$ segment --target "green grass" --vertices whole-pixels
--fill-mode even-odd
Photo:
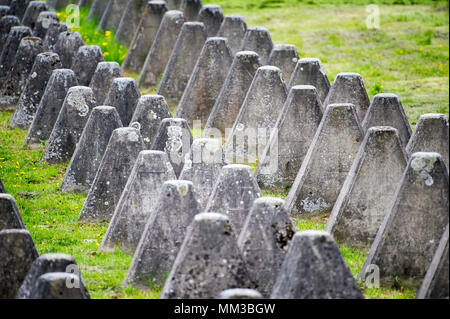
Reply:
[[[321,59],[331,82],[338,72],[357,72],[362,75],[370,96],[383,92],[393,92],[400,96],[410,121],[413,126],[420,115],[429,112],[449,113],[449,65],[448,61],[449,35],[447,1],[404,0],[337,0],[333,1],[317,0],[204,0],[203,4],[214,3],[221,5],[225,14],[240,14],[245,17],[249,26],[261,25],[268,28],[275,43],[290,43],[296,45],[302,57],[316,57]],[[32,149],[22,143],[27,132],[6,127],[12,112],[2,111],[0,115],[0,175],[9,193],[15,197],[24,221],[32,235],[40,254],[52,252],[66,253],[74,256],[80,266],[84,279],[93,298],[158,298],[160,287],[146,292],[122,286],[128,267],[133,257],[117,250],[112,253],[98,253],[98,247],[107,229],[107,224],[81,224],[77,220],[86,196],[58,193],[67,164],[52,166],[42,163],[43,145]],[[106,33],[97,31],[97,21],[86,23],[88,10],[82,8],[80,12],[80,27],[73,30],[81,33],[86,44],[98,44],[106,55],[104,60],[122,62],[128,49],[114,42],[114,30]],[[414,298],[416,287],[397,281],[394,286],[377,289],[367,289],[360,283],[366,298]],[[367,251],[341,246],[342,253],[353,274],[357,276],[367,256]],[[377,30],[368,30],[365,24],[366,13],[365,6],[371,2],[381,6],[381,28]],[[298,230],[318,229],[324,230],[327,216],[320,216],[309,219],[296,220]],[[278,194],[265,192],[263,196],[278,196],[285,199],[287,193]],[[59,19],[64,20],[67,13],[61,9]],[[154,93],[154,89],[142,93]],[[137,78],[138,74],[128,75]],[[196,131],[195,136],[201,133]]]

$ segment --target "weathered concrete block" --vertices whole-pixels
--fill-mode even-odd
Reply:
[[[10,7],[7,5],[0,5],[0,18],[1,18],[8,15],[10,11]]]
[[[289,89],[297,85],[311,85],[315,87],[318,92],[321,102],[324,102],[329,92],[330,88],[330,83],[326,74],[323,68],[320,60],[315,58],[304,58],[299,60],[292,74],[288,87]]]
[[[20,20],[15,16],[12,15],[8,15],[3,17],[0,19],[0,52],[2,52],[5,45],[7,41],[11,28],[20,25]]]
[[[44,43],[45,50],[49,52],[53,52],[55,50],[55,46],[57,42],[60,33],[65,32],[70,32],[70,27],[65,23],[58,22],[52,21],[54,22],[50,22],[50,23],[45,36]]]
[[[240,51],[254,51],[259,55],[261,64],[266,65],[267,63],[273,48],[273,43],[269,32],[266,28],[262,27],[252,27],[248,28],[241,45]]]
[[[167,4],[163,1],[149,1],[136,28],[136,32],[134,34],[125,59],[122,64],[123,70],[130,72],[137,72],[141,70],[145,62],[147,56],[151,48],[164,15],[168,11]]]
[[[449,226],[448,224],[441,238],[438,248],[428,269],[424,279],[417,293],[416,299],[449,299]]]
[[[180,180],[185,180],[192,181],[195,188],[202,212],[206,207],[209,199],[222,168],[224,165],[224,159],[222,147],[220,141],[216,139],[195,139],[192,145],[191,152],[189,160],[186,160],[182,171],[180,175]]]
[[[89,85],[93,91],[96,100],[98,105],[102,105],[105,101],[112,84],[115,79],[123,76],[120,66],[117,62],[101,62],[97,64],[97,67],[92,77],[91,81]]]
[[[29,27],[32,31],[33,30],[36,24],[39,14],[44,11],[48,11],[49,10],[48,6],[46,2],[40,1],[30,1],[28,5],[24,14],[22,21],[22,25]]]
[[[391,126],[398,130],[402,146],[405,147],[410,139],[412,131],[402,105],[400,99],[394,94],[383,93],[375,95],[371,104],[362,123],[362,128],[366,133],[370,127],[379,126]]]
[[[83,131],[85,125],[93,108],[96,107],[96,103],[93,92],[89,87],[79,86],[74,86],[69,89],[48,141],[47,142],[43,157],[43,160],[51,164],[63,163],[71,159]]]
[[[56,10],[60,10],[64,8],[68,5],[69,1],[70,0],[48,0],[46,1],[49,7]]]
[[[115,78],[112,83],[109,91],[105,100],[104,104],[116,107],[117,110],[121,118],[123,125],[129,125],[133,115],[136,108],[137,103],[140,97],[140,92],[135,80],[132,78],[120,77],[122,78]]]
[[[9,124],[12,127],[18,127],[26,130],[31,124],[39,105],[52,73],[55,70],[62,67],[60,58],[57,53],[45,52],[44,53],[38,54],[35,60],[27,80],[26,86],[21,95],[17,104],[17,106]]]
[[[354,106],[350,104],[334,104],[328,106],[305,158],[285,202],[285,207],[292,215],[309,214],[323,214],[331,211],[338,197],[339,193],[351,167],[364,137]]]
[[[312,86],[295,86],[291,89],[285,104],[275,126],[275,130],[269,141],[262,155],[255,172],[259,185],[264,189],[270,189],[280,191],[284,191],[293,184],[294,181],[312,142],[323,116],[320,99],[317,90]]]
[[[203,135],[205,137],[209,137],[210,133],[212,136],[216,130],[220,130],[222,136],[225,136],[226,130],[232,128],[235,121],[238,115],[247,93],[254,78],[255,73],[260,66],[258,55],[254,52],[250,51],[237,52],[235,56],[229,72],[214,106],[209,116]]]
[[[228,44],[233,56],[239,51],[242,45],[243,40],[247,31],[247,24],[245,20],[242,16],[236,15],[227,15],[224,19],[217,34],[218,37],[223,37],[228,39]]]
[[[173,265],[185,237],[187,228],[192,222],[194,218],[201,210],[194,189],[194,185],[188,181],[178,180],[180,181],[172,180],[164,183],[161,189],[157,204],[148,216],[148,222],[141,237],[137,248],[125,280],[125,285],[131,285],[146,289],[150,288],[150,282],[159,285],[163,285],[169,272]]]
[[[26,229],[0,230],[0,299],[14,299],[33,262],[38,256],[37,252],[30,233]]]
[[[218,295],[216,299],[229,299],[233,300],[233,299],[237,300],[241,299],[245,300],[246,299],[263,299],[263,297],[258,291],[251,289],[238,288],[234,288],[232,289],[228,289],[222,292]]]
[[[0,230],[15,229],[25,229],[25,226],[23,222],[18,208],[14,199],[11,195],[0,192]]]
[[[299,58],[296,46],[287,44],[278,44],[274,45],[267,62],[268,65],[272,65],[277,67],[281,70],[283,78],[285,83],[289,83],[293,72],[297,64]]]
[[[187,299],[201,299],[214,298],[222,291],[233,287],[254,288],[237,245],[235,233],[229,219],[225,215],[214,213],[203,213],[196,216],[189,227],[184,241],[161,294],[162,299],[172,299],[176,298]]]
[[[34,286],[40,276],[49,273],[60,272],[79,271],[77,264],[75,260],[72,256],[64,254],[45,254],[36,259],[32,264],[29,271],[22,284],[17,294],[16,299],[29,299]]]
[[[164,71],[169,60],[179,34],[186,19],[181,11],[172,10],[165,13],[151,48],[147,56],[139,78],[139,86],[142,88],[148,88],[157,84],[160,77]]]
[[[187,21],[197,21],[199,13],[202,7],[202,1],[200,0],[182,0],[180,7],[180,9],[183,13],[186,18]]]
[[[122,127],[122,123],[119,115],[114,107],[106,106],[100,106],[93,109],[86,124],[65,175],[63,181],[61,189],[62,192],[78,192],[87,193],[92,185],[113,131],[118,128]]]
[[[79,48],[85,45],[80,34],[77,32],[72,32],[68,31],[66,32],[62,32],[58,35],[58,39],[55,45],[54,50],[60,57],[63,68],[71,69],[72,65]]]
[[[224,19],[223,13],[221,7],[217,5],[204,5],[198,15],[198,21],[203,23],[206,29],[207,37],[216,37],[219,30]]]
[[[135,34],[135,32],[138,26],[144,10],[149,0],[130,0],[127,5],[124,11],[120,22],[118,26],[117,31],[115,35],[115,40],[127,46],[130,44]]]
[[[139,100],[137,104],[136,109],[134,113],[131,121],[132,125],[135,123],[139,123],[140,131],[147,149],[150,149],[156,137],[158,130],[159,126],[163,119],[172,118],[169,108],[164,97],[160,95],[143,95]]]
[[[163,95],[166,99],[171,109],[176,109],[188,84],[190,78],[201,52],[207,38],[206,31],[203,23],[195,22],[185,22],[181,30],[176,43],[157,90],[157,94]]]
[[[380,283],[389,283],[396,278],[422,281],[435,253],[442,235],[449,221],[449,196],[448,171],[440,155],[436,153],[414,153],[411,157],[407,168],[397,189],[393,200],[379,229],[359,276],[363,281],[370,265],[376,265],[379,269]]]
[[[219,211],[228,216],[237,234],[240,234],[242,228],[253,205],[254,200],[261,197],[261,192],[257,183],[249,166],[236,165],[228,165],[223,167],[210,198],[207,206],[205,212],[214,212]]]
[[[271,293],[291,241],[296,231],[296,226],[286,210],[282,208],[284,201],[278,198],[263,197],[255,200],[238,239],[238,245],[250,275],[257,285],[259,290],[265,297],[269,297]]]
[[[176,118],[167,118],[162,120],[155,139],[151,149],[165,152],[168,154],[169,160],[173,167],[177,178],[180,174],[183,168],[186,159],[186,155],[190,153],[190,151],[193,139],[189,126],[186,121],[187,120]]]
[[[33,31],[33,35],[42,39],[45,39],[47,32],[49,28],[52,23],[59,23],[59,18],[58,18],[56,13],[54,12],[48,11],[44,11],[40,13],[36,21]]]
[[[419,119],[415,129],[406,148],[406,151],[410,157],[414,152],[437,152],[441,155],[448,169],[449,167],[449,126],[448,117],[442,114],[424,114]]]
[[[170,10],[176,10],[180,9],[182,0],[166,0],[167,5]]]
[[[388,208],[394,197],[397,186],[402,177],[407,164],[407,157],[402,146],[399,135],[397,130],[391,127],[371,127],[368,131],[340,192],[339,196],[334,206],[327,224],[326,229],[339,243],[345,243],[352,247],[370,247],[385,216]]]
[[[52,273],[48,273],[41,276],[38,279],[32,290],[28,299],[61,299],[65,300],[76,299],[90,299],[89,295],[86,288],[83,283],[80,283],[80,287],[68,288],[67,282],[79,282],[79,276],[72,274],[60,272],[54,272]]]
[[[27,80],[37,55],[44,51],[43,42],[40,38],[30,37],[24,37],[21,41],[17,51],[14,63],[8,74],[4,84],[0,92],[0,107],[5,108],[15,108],[21,95],[25,88]]]
[[[135,251],[144,232],[145,226],[150,217],[154,213],[154,209],[158,207],[157,214],[163,213],[165,208],[157,206],[160,193],[164,183],[169,180],[176,180],[176,176],[165,152],[157,151],[142,151],[139,155],[118,203],[114,214],[100,248],[101,251],[113,250],[115,246],[119,246],[122,251],[134,254]],[[174,198],[168,198],[170,205],[174,205]],[[176,213],[174,216],[180,217]],[[177,209],[182,208],[177,206]]]
[[[339,73],[336,77],[323,104],[324,108],[331,104],[346,103],[350,103],[354,105],[358,116],[359,121],[363,121],[370,104],[370,101],[365,88],[361,75],[354,73]]]
[[[174,116],[186,119],[190,125],[196,120],[201,121],[202,128],[204,127],[215,104],[232,63],[232,57],[225,38],[213,38],[207,39],[184,92]]]
[[[34,144],[39,143],[44,140],[48,140],[50,136],[63,104],[68,91],[71,87],[79,85],[78,84],[75,73],[69,69],[57,69],[52,73],[40,103],[27,134],[25,142],[28,144]]]
[[[85,46],[80,47],[76,56],[75,56],[72,68],[76,75],[79,85],[88,86],[91,82],[91,80],[97,68],[98,63],[105,61],[103,55],[101,48],[95,45]]]
[[[105,9],[99,24],[98,29],[101,30],[105,30],[116,31],[119,26],[122,17],[128,3],[128,1],[118,0],[109,0],[109,1]]]
[[[296,233],[291,243],[272,293],[271,298],[276,299],[363,299],[363,296],[357,284],[344,260],[338,247],[331,236],[328,233],[320,231],[306,231]]]
[[[81,212],[79,219],[84,222],[95,222],[110,221],[137,158],[139,154],[145,147],[138,129],[126,127],[117,129],[113,132],[90,190]]]
[[[11,0],[10,5],[10,14],[16,16],[21,20],[24,16],[24,15],[29,3],[30,3],[30,0]]]
[[[286,86],[282,78],[280,69],[273,66],[263,66],[258,69],[234,124],[225,146],[226,158],[229,163],[254,163],[266,147],[272,130],[275,126],[277,120],[282,111],[282,109],[287,97],[287,93]],[[248,136],[248,140],[245,144],[245,136]]]
[[[107,6],[109,2],[109,0],[95,0],[91,7],[87,20],[89,21],[91,20],[95,20],[99,22],[101,22],[100,21]]]
[[[7,78],[8,74],[11,70],[15,61],[16,54],[22,39],[26,37],[30,37],[32,34],[30,27],[20,26],[16,27],[12,27],[9,34],[0,57],[0,86],[4,86],[3,85]]]

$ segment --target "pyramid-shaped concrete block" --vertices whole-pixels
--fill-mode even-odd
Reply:
[[[95,0],[92,5],[90,9],[89,14],[87,20],[89,21],[93,20],[100,21],[107,6],[109,2],[109,0]]]
[[[2,52],[5,45],[7,41],[10,31],[12,27],[20,26],[20,21],[16,16],[10,15],[6,15],[6,16],[0,18],[0,52]]]
[[[72,69],[76,74],[79,85],[84,86],[88,86],[91,82],[91,80],[97,68],[98,63],[105,61],[103,55],[101,48],[95,45],[91,45],[89,46],[84,46],[80,47],[72,65]]]
[[[321,102],[324,102],[329,92],[331,86],[328,78],[323,68],[320,60],[315,58],[304,58],[299,60],[292,74],[288,87],[289,89],[297,85],[310,85],[315,87],[318,92]]]
[[[259,162],[255,174],[257,177],[259,185],[264,189],[272,189],[278,191],[284,191],[292,185],[307,153],[321,121],[323,116],[320,99],[317,91],[313,86],[306,85],[304,86],[295,86],[291,89],[281,114],[275,126],[276,130],[272,136]]]
[[[186,120],[175,118],[168,118],[162,120],[155,139],[151,149],[154,150],[164,151],[168,154],[169,160],[173,167],[177,177],[179,176],[183,168],[187,156],[190,152],[193,139],[192,134]]]
[[[26,130],[31,124],[46,89],[48,83],[53,71],[62,67],[60,59],[56,53],[44,52],[45,53],[38,54],[34,62],[32,69],[29,74],[25,88],[20,97],[15,111],[9,124],[12,127],[18,127]]]
[[[78,266],[75,260],[72,256],[64,254],[45,254],[36,259],[31,266],[29,271],[22,284],[17,294],[16,299],[29,299],[34,286],[39,277],[45,274],[49,273],[58,272],[79,271]]]
[[[289,83],[293,72],[297,64],[299,58],[298,54],[297,49],[295,45],[283,44],[276,44],[273,48],[268,60],[267,64],[272,65],[277,67],[281,70],[283,78],[286,83]]]
[[[106,105],[112,106],[116,108],[121,118],[122,122],[125,126],[129,125],[136,108],[136,106],[140,97],[140,92],[138,86],[136,82],[133,78],[122,77],[120,78],[115,78],[112,83],[104,103]]]
[[[41,1],[30,1],[28,5],[24,14],[22,21],[22,25],[26,26],[32,29],[33,30],[36,24],[39,14],[44,11],[48,11],[48,6],[45,2]]]
[[[198,21],[204,23],[205,27],[206,27],[207,37],[213,37],[217,36],[217,34],[221,26],[224,19],[222,10],[220,6],[216,5],[204,5],[200,11],[198,17]]]
[[[120,66],[117,62],[99,62],[92,77],[92,79],[89,85],[93,91],[96,100],[99,105],[103,105],[105,101],[112,84],[115,79],[123,76]]]
[[[217,130],[221,131],[222,136],[225,136],[226,130],[232,128],[235,121],[238,115],[247,93],[254,78],[255,73],[260,66],[259,57],[255,52],[249,51],[242,51],[236,53],[226,79],[214,106],[209,116],[204,133],[204,137],[208,137]]]
[[[43,160],[52,164],[63,163],[71,159],[83,131],[84,127],[87,122],[93,108],[96,107],[96,103],[93,92],[89,87],[80,86],[70,87],[68,91],[62,107],[46,145],[43,157]]]
[[[158,129],[163,119],[172,118],[169,108],[164,97],[160,95],[143,95],[138,101],[133,117],[131,121],[132,125],[138,124],[142,136],[147,149],[151,148],[158,132]]]
[[[186,18],[187,21],[196,21],[198,18],[199,13],[202,8],[202,0],[182,0],[180,7],[180,9],[183,13]]]
[[[297,232],[291,242],[289,250],[286,256],[271,296],[272,299],[363,299],[363,296],[338,247],[331,236],[328,233],[320,231],[306,231],[304,232]]]
[[[380,282],[384,284],[392,283],[395,278],[401,280],[422,281],[435,253],[442,235],[449,221],[449,188],[448,171],[440,155],[436,153],[414,153],[411,157],[406,170],[398,186],[393,200],[379,229],[359,276],[363,281],[370,265],[378,265]]]
[[[375,95],[364,120],[362,123],[362,128],[366,133],[370,127],[379,126],[391,126],[398,130],[401,142],[403,147],[406,147],[412,134],[412,131],[400,100],[397,95],[385,93]]]
[[[337,242],[346,244],[352,247],[370,247],[384,218],[388,208],[394,197],[397,186],[401,179],[407,164],[407,157],[401,144],[400,138],[397,130],[391,127],[370,127],[345,181],[327,224],[326,230],[331,233]]]
[[[359,121],[363,121],[370,105],[370,101],[361,76],[356,73],[339,73],[336,77],[323,104],[326,107],[331,104],[344,103],[349,103],[354,105],[358,116]]]
[[[0,230],[0,299],[14,299],[33,262],[38,257],[38,253],[33,242],[31,235],[26,229],[12,229],[8,230]]]
[[[0,57],[0,86],[2,86],[6,80],[11,68],[14,64],[17,51],[23,38],[32,36],[31,28],[23,26],[18,26],[16,27],[12,27],[9,34]]]
[[[249,299],[263,299],[263,297],[258,291],[251,289],[238,288],[234,288],[232,289],[228,289],[222,292],[218,295],[216,299],[228,299],[232,300]]]
[[[105,8],[98,27],[98,30],[107,30],[111,31],[113,30],[117,30],[119,26],[121,19],[129,1],[117,0],[110,0]]]
[[[236,232],[236,234],[240,234],[246,220],[253,205],[254,200],[261,197],[261,192],[257,183],[249,166],[233,164],[235,165],[228,165],[223,167],[210,198],[207,206],[205,212],[220,212],[228,216],[232,225]]]
[[[28,5],[30,2],[30,0],[11,0],[9,4],[10,4],[10,14],[13,15],[17,16],[21,21],[23,17]]]
[[[428,269],[424,279],[417,293],[416,299],[449,299],[449,226],[447,225],[446,229],[440,241],[438,248]]]
[[[106,106],[100,106],[93,109],[85,126],[64,177],[61,189],[62,192],[76,192],[87,193],[91,187],[112,134],[115,129],[122,127],[122,123],[119,115],[114,107]]]
[[[52,73],[40,103],[26,137],[26,144],[38,144],[44,140],[48,140],[52,131],[62,107],[68,91],[71,87],[79,85],[78,84],[75,73],[70,69],[57,69]]]
[[[282,208],[284,201],[278,198],[264,197],[255,200],[252,208],[249,214],[242,230],[238,238],[238,245],[251,276],[258,286],[258,291],[262,293],[265,297],[269,297],[271,293],[291,241],[296,231],[296,226],[286,210]]]
[[[206,208],[209,198],[213,190],[222,168],[224,165],[224,159],[222,147],[220,141],[216,139],[195,139],[192,145],[190,157],[185,163],[183,170],[180,175],[180,180],[185,180],[192,181],[196,191],[198,199],[200,203],[201,211]]]
[[[70,32],[70,28],[68,24],[54,21],[49,24],[47,32],[45,36],[44,43],[44,47],[46,51],[50,52],[54,52],[55,50],[55,46],[58,40],[59,34],[65,32]]]
[[[177,117],[186,119],[190,125],[196,120],[201,121],[202,128],[204,127],[215,104],[232,63],[232,57],[225,38],[217,38],[213,37],[207,39],[181,99],[175,115]]]
[[[142,68],[153,43],[164,15],[169,10],[165,1],[149,1],[143,13],[135,32],[127,53],[126,57],[122,64],[123,69],[128,72],[139,72]]]
[[[227,15],[224,19],[220,28],[217,34],[218,37],[222,37],[227,38],[229,46],[233,56],[239,51],[242,45],[243,40],[247,31],[247,24],[244,17],[237,15]]]
[[[166,99],[171,109],[176,109],[181,99],[201,52],[207,38],[206,31],[203,23],[197,22],[185,22],[178,37],[176,44],[157,90],[157,94],[163,95]]]
[[[9,5],[3,5],[3,2],[0,2],[0,18],[1,18],[9,14],[10,9]],[[5,3],[8,4],[10,3]],[[6,2],[8,2],[7,0]]]
[[[37,55],[44,51],[43,42],[40,38],[32,37],[24,37],[21,41],[17,51],[14,63],[8,74],[6,79],[0,92],[0,107],[5,108],[15,108],[22,93],[24,91],[29,74],[32,68]]]
[[[327,214],[331,211],[337,199],[341,189],[360,147],[364,137],[354,106],[350,104],[334,104],[327,107],[322,120],[301,167],[286,199],[286,208],[292,215],[313,214]]]
[[[54,48],[54,52],[60,56],[61,62],[64,68],[70,69],[72,66],[79,48],[85,45],[81,35],[77,32],[65,31],[67,32],[61,32],[58,36],[57,42],[55,44]]]
[[[406,151],[410,157],[414,152],[437,152],[441,155],[448,169],[449,167],[449,127],[448,116],[441,114],[424,114],[419,119],[415,129],[406,148]]]
[[[44,11],[39,14],[35,26],[33,30],[33,35],[42,39],[45,39],[48,30],[50,25],[54,23],[59,23],[59,18],[58,18],[56,13],[54,12],[48,11]]]
[[[100,250],[104,251],[113,250],[115,246],[119,246],[122,251],[128,252],[133,254],[144,231],[147,222],[155,208],[164,182],[176,179],[175,174],[166,153],[159,151],[143,151],[139,155],[118,203],[112,219],[101,246]]]
[[[39,277],[32,289],[28,299],[42,300],[44,299],[51,300],[55,300],[59,299],[63,300],[80,299],[91,299],[86,288],[82,282],[78,285],[74,287],[69,287],[66,283],[79,282],[79,276],[73,274],[62,272],[51,272],[43,275]]]
[[[116,129],[112,134],[108,145],[84,205],[80,214],[80,220],[84,222],[97,222],[110,221],[113,216],[116,207],[139,153],[145,148],[141,135],[137,129],[128,127]]]
[[[131,43],[132,40],[141,18],[144,10],[149,0],[130,0],[127,5],[124,11],[120,22],[117,28],[117,31],[115,35],[115,40],[127,46]]]
[[[139,86],[142,88],[148,88],[157,85],[159,80],[165,69],[175,46],[178,36],[186,19],[181,11],[172,10],[165,13],[151,48],[147,56],[143,67],[142,67],[139,79]]]
[[[259,55],[261,64],[266,65],[268,61],[273,48],[273,43],[269,32],[266,28],[262,27],[252,27],[248,28],[241,45],[240,51],[254,51]]]
[[[166,0],[167,5],[170,10],[176,10],[180,9],[182,0]]]
[[[182,180],[176,181],[172,180],[167,182],[163,185],[156,205],[149,216],[148,222],[143,233],[127,275],[125,281],[125,285],[131,285],[146,289],[150,288],[150,282],[159,285],[164,285],[167,275],[172,267],[185,237],[187,228],[192,222],[194,218],[201,210],[194,190],[194,186],[191,182]]]
[[[258,158],[258,155],[263,153],[269,141],[270,136],[283,107],[287,97],[287,93],[286,86],[282,78],[280,69],[273,66],[263,66],[258,69],[234,124],[225,146],[226,158],[229,163],[255,163]],[[248,137],[247,143],[244,142],[246,137]]]
[[[214,213],[204,213],[196,216],[187,231],[186,236],[161,294],[161,299],[208,299],[215,298],[224,290],[237,287],[250,288],[255,287],[251,281],[244,262],[237,245],[235,233],[229,219],[225,215]]]
[[[18,208],[14,198],[10,195],[0,191],[0,230],[15,229],[26,229],[22,219]]]

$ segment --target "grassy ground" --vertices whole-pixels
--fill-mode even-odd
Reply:
[[[332,6],[323,0],[212,0],[202,2],[221,4],[225,14],[242,14],[250,26],[265,25],[270,31],[275,43],[291,43],[297,46],[301,56],[316,57],[321,59],[331,81],[339,71],[359,72],[363,76],[370,97],[379,92],[394,92],[400,96],[412,125],[416,122],[420,114],[431,112],[449,113],[448,15],[448,1],[424,1],[389,0],[383,1],[343,0],[332,1]],[[77,218],[86,196],[61,194],[58,190],[67,165],[51,166],[41,162],[43,146],[33,149],[21,144],[25,137],[25,132],[6,127],[12,112],[0,112],[0,176],[9,192],[15,197],[24,220],[33,237],[40,254],[52,252],[68,253],[74,256],[79,264],[92,298],[158,298],[159,288],[147,292],[121,287],[132,257],[119,251],[112,253],[98,253],[97,249],[107,229],[107,224],[91,225],[78,223]],[[79,31],[86,43],[100,45],[105,55],[105,60],[122,62],[127,49],[114,42],[114,32],[97,32],[96,22],[86,23],[87,10],[82,8]],[[415,288],[397,281],[394,286],[380,289],[363,289],[366,298],[414,298]],[[357,276],[368,252],[344,247],[340,248],[353,274]],[[381,10],[381,28],[377,30],[368,30],[365,21],[367,14],[364,8],[369,3],[378,3]],[[326,218],[320,217],[309,220],[297,220],[298,230],[324,229]],[[68,16],[64,10],[59,13],[62,21]],[[267,196],[285,196],[285,194],[263,194]]]

